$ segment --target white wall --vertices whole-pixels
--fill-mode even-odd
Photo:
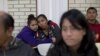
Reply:
[[[15,36],[19,33],[22,28],[27,25],[27,18],[29,14],[34,14],[36,17],[36,0],[8,0],[8,13],[12,15],[15,21],[15,28],[13,34]]]
[[[98,11],[98,17],[97,18],[99,21],[100,23],[100,0],[69,0],[69,9],[76,9],[74,8],[78,9],[86,15],[86,12],[89,7],[95,7]]]
[[[37,9],[38,13],[37,11],[38,16],[40,14],[45,14],[46,15],[48,19],[52,20],[58,24],[59,24],[60,18],[62,14],[63,13],[68,10],[68,0],[37,0],[38,4],[37,2],[38,7],[37,5]]]
[[[8,7],[7,0],[0,0],[0,11],[4,11],[8,12]]]

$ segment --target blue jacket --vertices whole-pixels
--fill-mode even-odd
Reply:
[[[37,36],[37,32],[33,31],[27,26],[25,26],[17,36],[17,38],[19,38],[26,43],[32,46],[37,46],[38,44],[45,43],[51,43],[53,41],[49,38],[47,38],[43,40],[39,39],[38,40],[36,34]]]

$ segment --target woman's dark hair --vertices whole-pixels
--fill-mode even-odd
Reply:
[[[33,14],[28,15],[28,16],[27,20],[28,19],[27,23],[29,26],[32,20],[36,20],[36,19]]]
[[[96,46],[95,45],[95,38],[93,34],[90,29],[86,19],[85,20],[85,16],[78,10],[74,9],[70,10],[69,11],[64,13],[61,18],[60,23],[60,27],[62,32],[62,26],[63,22],[65,19],[69,20],[72,25],[77,29],[81,29],[80,28],[79,26],[83,27],[81,28],[84,29],[86,31],[86,35],[84,35],[80,46],[77,51],[78,55],[81,56],[98,56],[98,51]],[[71,53],[68,47],[64,42],[62,38],[62,34],[61,36],[58,40],[57,38],[57,42],[56,42],[54,47],[50,49],[47,55],[48,56],[68,56],[66,55],[71,56]]]
[[[39,18],[42,17],[46,20],[48,21],[47,17],[43,14],[40,14],[37,18],[37,22]],[[40,28],[39,26],[38,29],[42,30],[41,26]]]
[[[37,18],[37,20],[41,17],[42,17],[46,20],[48,20],[46,16],[44,14],[40,14]]]

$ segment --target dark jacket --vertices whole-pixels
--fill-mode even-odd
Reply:
[[[33,51],[31,47],[25,44],[21,41],[18,39],[16,38],[12,40],[9,44],[8,48],[5,50],[0,49],[0,56],[35,56],[37,55],[33,54]]]
[[[96,47],[97,46],[90,46],[93,48],[89,48],[83,51],[80,51],[76,54],[78,55],[73,55],[72,53],[66,45],[60,42],[61,43],[59,43],[53,47],[49,49],[49,50],[46,56],[99,56],[98,52],[96,51],[98,51]],[[84,48],[83,46],[82,48]]]
[[[60,30],[59,26],[55,23],[51,21],[48,21],[49,29],[48,35],[47,37],[41,28],[40,27],[38,33],[39,31],[39,37],[37,38],[43,39],[41,40],[46,39],[51,39],[52,37],[59,38],[60,36]],[[52,42],[52,41],[51,40],[51,42]]]

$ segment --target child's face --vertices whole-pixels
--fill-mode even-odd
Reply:
[[[36,20],[32,20],[29,26],[33,31],[37,31],[38,27],[38,24]]]

